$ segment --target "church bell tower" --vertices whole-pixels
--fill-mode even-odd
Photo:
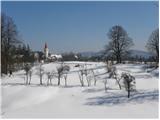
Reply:
[[[49,50],[47,44],[48,43],[45,43],[44,52],[45,58],[47,59],[48,58]]]

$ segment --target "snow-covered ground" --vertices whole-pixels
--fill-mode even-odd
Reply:
[[[57,86],[57,78],[52,80],[53,85],[47,86],[47,76],[44,76],[43,81],[43,85],[39,85],[39,78],[36,74],[36,67],[33,68],[33,75],[31,85],[25,85],[24,82],[25,78],[24,71],[22,70],[14,73],[14,76],[11,77],[5,76],[2,77],[2,114],[1,112],[3,118],[158,118],[159,88],[158,84],[159,78],[159,71],[158,69],[151,72],[147,72],[143,65],[133,64],[118,64],[116,66],[119,74],[123,72],[127,72],[136,77],[136,87],[137,91],[132,93],[129,99],[127,97],[127,93],[124,89],[120,90],[114,79],[108,79],[108,89],[105,93],[104,86],[104,81],[107,75],[103,75],[105,72],[105,68],[95,70],[95,74],[103,74],[97,77],[97,85],[94,87],[93,80],[90,87],[87,86],[87,82],[85,80],[85,86],[82,88],[79,80],[78,73],[74,72],[69,74],[67,79],[68,83],[67,87],[64,86],[64,80],[62,79],[60,86]],[[87,68],[95,68],[99,66],[103,66],[105,63],[87,62],[88,63],[80,62],[64,62],[71,67],[71,71],[78,70],[79,68],[74,66],[77,64],[87,64]],[[56,67],[60,65],[58,63],[43,64],[45,71],[56,71]]]

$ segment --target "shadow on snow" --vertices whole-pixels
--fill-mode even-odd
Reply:
[[[41,85],[42,84],[36,84],[32,83],[28,84],[24,83],[3,83],[0,85],[4,86],[8,86],[15,87],[20,86],[33,87],[56,87],[59,85],[55,84],[48,84],[50,85],[45,84],[45,83]],[[65,85],[61,85],[58,87],[64,88],[68,88],[81,87],[81,85],[71,85],[63,86]],[[86,87],[88,86],[83,86]]]
[[[159,96],[159,92],[158,90],[155,90],[151,91],[147,91],[132,93],[130,98],[127,98],[127,92],[125,96],[123,92],[123,96],[121,92],[121,94],[107,93],[105,94],[109,94],[108,95],[96,97],[88,98],[87,100],[88,102],[84,104],[87,105],[105,105],[109,106],[118,105],[129,103],[142,103],[146,101],[157,101],[158,103]]]

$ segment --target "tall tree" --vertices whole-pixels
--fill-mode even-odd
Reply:
[[[1,55],[2,69],[2,73],[8,74],[6,73],[8,72],[10,65],[11,67],[11,62],[13,58],[13,51],[12,51],[16,44],[20,42],[18,39],[18,34],[16,26],[14,23],[13,19],[11,17],[7,16],[3,13],[1,15]]]
[[[121,63],[122,62],[122,58],[127,54],[127,52],[129,49],[133,44],[133,43],[132,39],[128,36],[127,32],[124,30],[122,26],[117,25],[115,26],[114,26],[110,29],[108,33],[108,37],[110,40],[109,42],[105,47],[106,52],[109,53],[109,52],[113,54],[111,55],[116,58],[115,59],[117,60],[117,63]]]
[[[154,54],[155,54],[156,62],[159,62],[159,28],[155,30],[154,30],[151,34],[147,43],[146,46],[147,49]]]

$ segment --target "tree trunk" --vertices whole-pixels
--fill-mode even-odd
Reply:
[[[83,75],[80,79],[81,85],[82,86],[84,86],[83,77]]]
[[[128,90],[128,99],[130,96],[130,90]]]
[[[89,80],[86,75],[87,84],[88,82],[88,88],[90,85]]]
[[[119,63],[119,59],[118,55],[116,55],[117,65]]]
[[[130,83],[128,83],[128,99],[130,96]]]
[[[119,63],[122,63],[121,55],[119,55]]]
[[[83,77],[83,75],[82,74],[78,72],[80,82],[82,87],[84,86]]]
[[[96,86],[96,78],[94,72],[94,70],[92,70],[93,75],[94,79],[94,86]]]
[[[121,91],[121,86],[119,82],[117,81],[118,84]]]
[[[96,81],[97,81],[95,77],[94,80],[95,78],[94,82],[94,86],[96,86]]]
[[[5,74],[9,73],[8,72],[8,66],[9,62],[8,64],[8,58],[6,54],[5,66]]]
[[[50,83],[52,86],[52,78],[50,78]]]
[[[107,80],[105,80],[104,85],[105,89],[105,93],[107,90],[107,86],[106,86],[107,84]]]
[[[83,79],[82,78],[81,82],[82,88],[84,85]]]
[[[31,82],[31,75],[30,78],[29,85]]]
[[[58,87],[60,84],[60,74],[58,77]]]
[[[28,74],[26,72],[26,84],[28,84]]]
[[[40,76],[40,85],[42,85],[42,76]]]
[[[65,77],[65,86],[67,86],[67,79]]]

